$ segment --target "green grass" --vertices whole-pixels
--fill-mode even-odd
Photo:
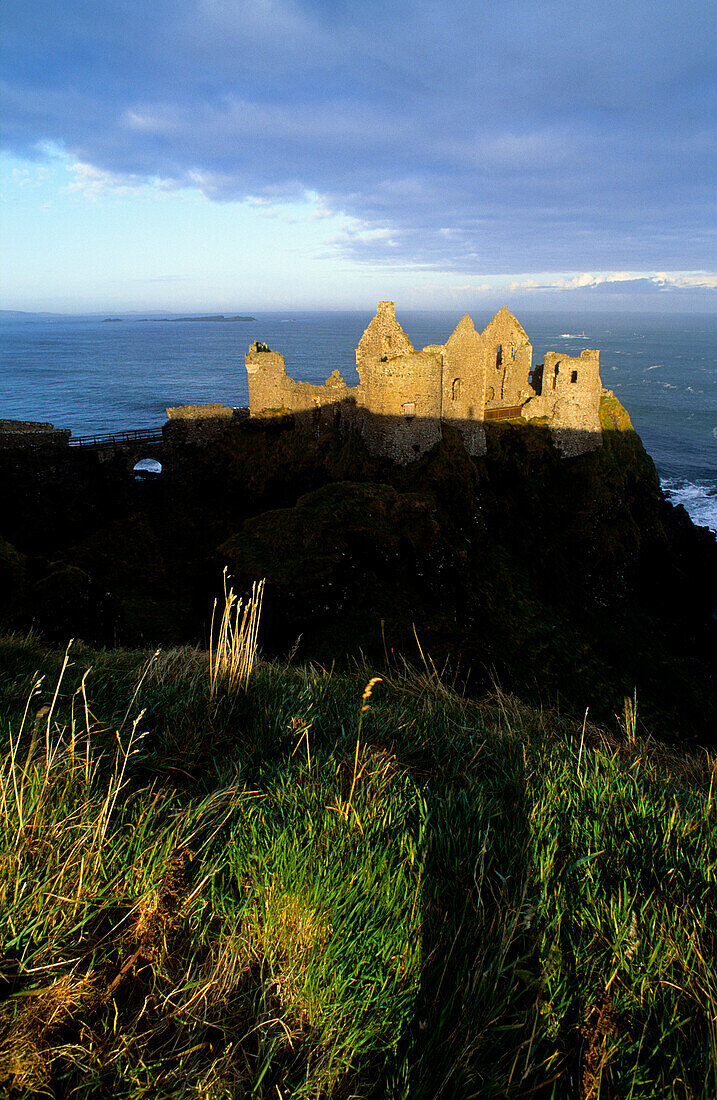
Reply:
[[[704,752],[685,755],[651,741],[629,710],[611,731],[531,708],[498,692],[481,702],[463,700],[430,667],[384,671],[367,698],[363,689],[378,670],[359,667],[353,674],[258,663],[245,695],[210,698],[208,655],[193,649],[162,654],[70,650],[68,662],[33,639],[0,641],[0,685],[4,733],[0,865],[0,923],[3,939],[0,1015],[0,1086],[16,1097],[454,1097],[709,1098],[717,1093],[717,984],[715,962],[717,845],[715,761]]]

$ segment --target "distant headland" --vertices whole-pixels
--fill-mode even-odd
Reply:
[[[205,315],[203,316],[187,316],[164,318],[143,318],[138,320],[144,321],[161,322],[170,322],[174,323],[179,322],[251,322],[256,321],[256,317],[245,315],[234,315],[230,316],[220,315]],[[109,318],[106,320],[119,320],[114,318]]]

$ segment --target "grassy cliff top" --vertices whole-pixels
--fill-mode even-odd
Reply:
[[[715,1091],[714,987],[717,853],[713,757],[665,749],[651,740],[631,699],[610,729],[527,706],[499,691],[469,702],[426,660],[418,669],[394,664],[375,682],[372,666],[336,673],[317,666],[257,664],[246,694],[209,694],[208,655],[192,648],[161,652],[51,650],[31,640],[0,640],[0,702],[5,730],[0,890],[3,955],[0,1018],[0,1081],[14,1096],[435,1097],[441,1096],[710,1097]]]

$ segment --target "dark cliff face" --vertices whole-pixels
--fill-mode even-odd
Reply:
[[[225,563],[241,588],[260,576],[267,577],[262,643],[269,653],[284,653],[300,638],[298,655],[328,661],[363,652],[376,660],[401,652],[417,657],[415,633],[436,661],[459,665],[470,689],[482,690],[494,675],[504,685],[552,703],[559,697],[572,707],[609,717],[636,687],[644,716],[663,728],[704,734],[717,717],[713,610],[717,593],[717,549],[714,537],[664,500],[653,465],[617,403],[605,407],[603,448],[570,460],[560,459],[546,430],[525,425],[489,424],[487,457],[473,460],[465,452],[459,434],[446,430],[444,441],[421,461],[402,469],[368,455],[359,439],[328,431],[321,439],[295,434],[288,425],[228,429],[212,448],[186,448],[174,461],[172,474],[152,484],[135,484],[119,466],[91,464],[38,479],[30,469],[14,478],[0,525],[6,543],[0,555],[0,585],[6,589],[6,622],[22,626],[32,620],[53,637],[81,636],[98,643],[145,644],[205,640],[211,605]]]
[[[487,458],[479,461],[467,457],[458,436],[450,436],[421,463],[400,471],[386,466],[362,476],[358,454],[352,464],[341,451],[328,475],[351,477],[303,494],[294,506],[252,517],[220,547],[216,561],[227,562],[241,584],[257,576],[267,576],[266,640],[275,651],[287,650],[301,634],[300,652],[327,660],[359,648],[379,659],[385,648],[419,657],[413,630],[436,661],[458,663],[476,691],[488,686],[493,675],[504,685],[551,702],[559,695],[576,707],[612,716],[635,687],[647,713],[664,725],[704,731],[715,718],[714,639],[711,617],[717,591],[717,547],[711,533],[695,528],[684,511],[664,501],[655,469],[634,431],[607,430],[602,449],[566,462],[556,454],[547,431],[520,425],[492,425]]]

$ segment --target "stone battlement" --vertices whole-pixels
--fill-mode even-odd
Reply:
[[[416,459],[441,440],[443,423],[459,428],[469,454],[480,455],[486,452],[485,421],[519,417],[538,421],[550,430],[558,447],[566,457],[594,449],[603,443],[598,413],[601,391],[598,351],[584,351],[576,358],[547,352],[544,363],[532,370],[532,346],[522,326],[507,308],[500,309],[481,334],[466,313],[444,345],[431,345],[417,351],[395,317],[394,302],[382,301],[357,346],[356,361],[360,384],[349,387],[337,370],[321,385],[298,382],[287,375],[283,356],[257,341],[246,355],[251,417],[264,418],[283,413],[295,414],[299,427],[309,431],[332,418],[358,427],[370,451],[403,465]]]

